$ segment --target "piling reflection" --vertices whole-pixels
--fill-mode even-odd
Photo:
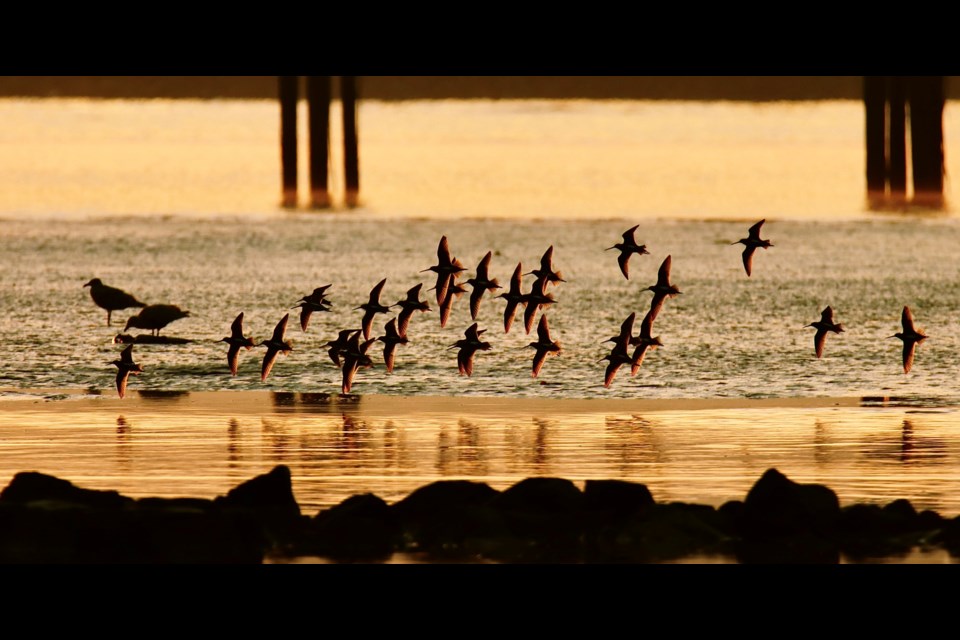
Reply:
[[[617,462],[620,473],[629,473],[637,467],[643,465],[661,464],[666,461],[657,434],[657,421],[637,415],[632,415],[628,417],[606,416],[604,420],[605,430],[609,436],[605,441],[605,447]]]
[[[865,456],[873,459],[890,461],[911,466],[920,466],[930,464],[940,464],[944,462],[948,455],[947,445],[943,440],[919,435],[913,420],[904,418],[900,430],[894,435],[883,437],[872,437],[863,443],[863,451]]]
[[[117,460],[121,469],[129,472],[132,467],[131,461],[132,459],[131,444],[132,438],[130,425],[125,416],[119,415],[116,420],[117,427],[116,432],[117,436],[116,441]]]

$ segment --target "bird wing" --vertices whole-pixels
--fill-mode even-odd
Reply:
[[[441,272],[438,275],[436,287],[437,297],[437,303],[442,306],[447,297],[448,290],[453,279],[453,274]]]
[[[346,394],[350,392],[354,378],[358,368],[358,361],[352,357],[344,361],[342,372],[342,393]]]
[[[548,352],[544,349],[538,347],[534,356],[532,366],[532,377],[538,377],[538,375],[541,370],[546,358]]]
[[[492,256],[492,252],[488,251],[478,265],[476,272],[477,278],[478,280],[487,281],[488,279],[488,270],[490,261]]]
[[[818,329],[814,337],[815,351],[817,358],[821,358],[823,353],[827,331],[823,329],[818,328]]]
[[[625,350],[629,345],[632,338],[632,334],[635,318],[635,312],[633,312],[622,322],[620,332],[615,343],[615,348],[622,348]]]
[[[232,375],[236,376],[238,368],[238,358],[240,347],[236,344],[231,344],[228,350],[227,359],[228,357],[228,364]]]
[[[615,361],[611,360],[611,361],[606,368],[604,381],[604,385],[607,389],[610,386],[618,370],[622,363]]]
[[[625,244],[632,245],[636,245],[634,233],[636,229],[640,226],[638,224],[625,231],[622,235]]]
[[[553,245],[551,245],[545,252],[542,257],[540,263],[541,267],[541,271],[548,273],[553,271],[552,266]]]
[[[639,335],[641,339],[652,340],[652,326],[655,315],[652,309],[644,316],[641,322]]]
[[[916,344],[916,342],[904,340],[903,349],[903,363],[904,373],[906,374],[910,372],[914,359]]]
[[[474,349],[466,347],[462,347],[458,353],[458,367],[461,375],[472,376],[473,366],[473,358],[475,351]]]
[[[742,259],[745,270],[748,277],[751,275],[752,267],[753,256],[755,251],[755,247],[751,246],[747,246],[743,251],[742,255]]]
[[[455,296],[452,293],[447,295],[441,303],[439,308],[440,318],[440,324],[441,328],[445,327],[451,313],[453,301]]]
[[[475,320],[478,314],[481,301],[485,289],[481,286],[474,285],[473,291],[470,296],[470,302],[471,318]]]
[[[821,318],[821,322],[824,323],[833,324],[833,312],[832,307],[828,306],[822,311]]]
[[[312,313],[312,309],[305,303],[301,310],[300,317],[300,323],[302,331],[306,332],[308,327],[309,321],[311,317]]]
[[[625,278],[629,279],[629,264],[630,252],[626,251],[621,251],[621,252],[617,259],[621,270]]]
[[[442,266],[451,264],[451,260],[447,237],[443,235],[439,241],[437,253],[438,259],[438,265]]]
[[[243,331],[242,327],[244,315],[241,311],[233,322],[231,326],[231,336],[236,339],[243,339]]]
[[[289,312],[279,321],[275,328],[272,339],[275,342],[283,342],[289,316]]]
[[[542,313],[537,329],[539,341],[544,344],[548,344],[552,342],[549,331],[547,316]]]
[[[514,300],[508,300],[506,306],[504,313],[504,325],[505,333],[508,333],[512,325],[518,304],[518,302]]]
[[[631,360],[631,375],[636,375],[640,368],[644,359],[644,357],[648,347],[648,343],[641,343],[635,350]]]
[[[380,306],[380,298],[381,292],[386,282],[386,278],[384,278],[374,286],[370,293],[369,304]]]
[[[265,381],[272,369],[274,364],[276,361],[279,351],[272,347],[268,347],[267,351],[263,359],[261,375],[261,382]]]
[[[515,270],[511,277],[510,284],[510,293],[517,296],[521,295],[522,277],[522,262],[519,262]]]
[[[672,260],[672,256],[668,255],[662,263],[658,271],[658,277],[657,286],[670,287],[669,283]]]
[[[910,333],[914,332],[914,324],[912,315],[911,311],[908,306],[904,306],[902,313],[902,326],[905,333]]]
[[[398,335],[405,337],[410,319],[414,310],[405,308],[398,315],[396,323]]]
[[[538,304],[528,304],[524,311],[524,324],[526,333],[529,334],[532,327],[534,318],[537,312],[542,306]]]
[[[398,343],[392,342],[385,342],[383,353],[385,365],[388,372],[392,372],[394,363],[396,344]]]
[[[129,371],[125,370],[121,368],[118,371],[116,379],[116,383],[118,394],[121,399],[124,397],[128,381]]]
[[[133,365],[134,363],[132,355],[133,344],[129,344],[121,353],[120,358],[122,363],[127,364]]]
[[[760,241],[760,230],[766,219],[763,219],[753,225],[749,229],[749,238]]]
[[[342,365],[339,355],[340,351],[340,347],[336,346],[333,346],[328,350],[328,354],[332,361],[337,367],[341,367]]]

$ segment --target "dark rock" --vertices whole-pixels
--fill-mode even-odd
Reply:
[[[448,509],[460,506],[475,506],[488,504],[501,493],[484,483],[461,480],[446,480],[433,482],[417,489],[407,496],[393,505],[391,509],[402,519],[441,514]]]
[[[655,501],[649,489],[643,484],[618,480],[586,480],[583,495],[583,509],[588,512],[602,512],[607,514],[611,517],[626,517],[635,515],[654,506]]]
[[[290,552],[294,555],[318,555],[342,561],[384,560],[392,554],[398,545],[400,529],[397,519],[385,501],[371,493],[351,496],[339,504],[318,514],[309,524],[302,539]]]
[[[840,515],[839,501],[834,491],[822,485],[812,484],[800,484],[792,481],[775,469],[769,469],[753,486],[746,497],[741,517],[741,534],[748,540],[766,539],[808,532],[824,535],[830,535]]]
[[[22,472],[15,475],[8,486],[0,494],[0,502],[27,504],[37,502],[61,503],[92,508],[113,508],[117,509],[133,504],[134,500],[120,495],[117,491],[101,491],[78,488],[69,481],[38,472]]]
[[[245,482],[230,490],[226,496],[219,496],[214,501],[215,506],[222,508],[238,508],[258,510],[267,510],[286,513],[293,518],[301,515],[300,508],[293,495],[291,473],[288,467],[284,465],[278,465],[268,473],[263,474]]]
[[[522,480],[502,492],[493,502],[493,506],[503,511],[525,511],[545,514],[574,513],[582,509],[584,505],[584,495],[572,481],[566,479],[534,477]]]

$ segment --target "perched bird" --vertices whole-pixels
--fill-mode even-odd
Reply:
[[[621,330],[619,335],[615,338],[611,340],[615,343],[610,353],[600,359],[609,361],[605,371],[604,386],[608,389],[621,365],[632,364],[632,359],[628,351],[632,336],[633,325],[635,318],[635,313],[631,313],[624,321],[621,325]]]
[[[902,323],[903,331],[895,334],[890,338],[898,338],[902,340],[903,344],[903,368],[905,374],[909,373],[912,367],[916,347],[924,340],[928,337],[921,329],[915,328],[912,314],[908,306],[904,306],[902,313]]]
[[[131,327],[142,329],[150,330],[153,335],[159,336],[159,331],[172,322],[184,318],[189,317],[190,311],[182,310],[179,306],[164,304],[146,305],[136,316],[131,316],[128,320],[123,331],[128,331]]]
[[[670,283],[670,272],[672,259],[669,254],[664,260],[659,268],[657,283],[644,289],[652,291],[654,293],[651,303],[651,321],[655,319],[661,309],[664,302],[667,297],[673,298],[682,292],[674,285]]]
[[[365,339],[370,339],[370,333],[374,316],[378,313],[389,313],[389,307],[385,306],[380,303],[380,296],[386,281],[386,277],[371,289],[369,297],[369,301],[355,308],[356,310],[363,309],[365,312],[362,321],[363,334]]]
[[[431,310],[427,302],[419,299],[419,295],[422,287],[422,283],[416,285],[408,290],[406,298],[393,305],[402,307],[397,319],[397,326],[398,334],[402,336],[406,336],[408,325],[412,315],[415,311],[426,312]]]
[[[552,260],[554,246],[551,245],[545,252],[542,257],[540,263],[540,268],[524,275],[535,275],[540,279],[545,279],[546,283],[551,283],[555,285],[561,282],[567,282],[562,277],[562,273],[558,271],[553,271]]]
[[[759,246],[765,249],[774,245],[768,240],[762,240],[760,237],[760,228],[765,223],[765,218],[749,228],[748,237],[739,240],[730,244],[733,245],[741,243],[745,245],[742,255],[742,260],[748,278],[751,274],[753,257],[755,251]]]
[[[116,382],[118,393],[120,398],[124,398],[128,380],[130,374],[138,375],[143,372],[143,367],[133,361],[132,353],[133,345],[131,344],[122,350],[119,360],[112,361],[112,364],[118,367]]]
[[[639,336],[637,338],[638,343],[631,359],[631,375],[636,375],[640,368],[647,350],[664,346],[658,335],[657,337],[652,337],[652,328],[653,320],[652,311],[648,311],[641,323]]]
[[[342,367],[340,356],[344,355],[348,347],[349,339],[355,335],[359,336],[361,329],[347,329],[339,331],[337,339],[332,341],[328,341],[324,346],[328,347],[328,354],[334,364],[338,367]]]
[[[832,307],[828,306],[822,311],[820,320],[804,326],[807,327],[813,327],[817,329],[814,339],[815,352],[817,358],[821,358],[823,351],[826,337],[828,332],[833,332],[838,334],[844,331],[842,324],[833,322],[833,312]]]
[[[292,308],[301,308],[300,319],[300,323],[302,331],[306,332],[312,313],[317,312],[330,312],[331,302],[325,298],[325,291],[333,285],[331,284],[316,288],[313,292],[302,298]]]
[[[236,377],[238,366],[238,359],[240,348],[243,347],[249,350],[256,346],[253,337],[244,337],[242,326],[244,314],[241,311],[231,325],[231,336],[222,338],[221,341],[230,345],[227,353],[228,363],[232,375]]]
[[[617,249],[621,252],[618,257],[618,261],[621,271],[626,278],[629,279],[628,266],[631,255],[635,253],[639,255],[649,254],[645,245],[638,245],[635,240],[634,234],[639,225],[635,225],[622,234],[623,239],[623,243],[617,243],[613,246],[606,249],[608,251],[613,249]]]
[[[469,328],[465,330],[465,339],[459,340],[448,348],[460,348],[457,357],[459,374],[468,376],[472,375],[474,361],[474,355],[478,350],[482,350],[486,351],[491,349],[490,343],[485,341],[481,341],[479,335],[486,331],[478,329],[478,324],[474,323]]]
[[[278,354],[282,352],[284,355],[293,350],[291,341],[284,339],[289,314],[286,314],[278,323],[275,328],[271,339],[262,341],[258,346],[266,346],[267,350],[263,360],[261,374],[261,382],[265,381],[271,370],[277,358]]]
[[[455,277],[451,276],[451,282],[448,287],[446,296],[440,304],[439,310],[440,316],[440,326],[444,328],[449,318],[454,300],[462,296],[466,291],[462,284],[455,281]]]
[[[502,288],[496,278],[491,279],[488,274],[490,260],[493,252],[488,251],[477,266],[475,278],[470,278],[466,282],[474,287],[470,296],[470,301],[471,319],[476,320],[478,313],[481,300],[484,292]]]
[[[367,368],[373,366],[373,361],[366,353],[369,348],[377,339],[367,339],[362,343],[359,341],[361,332],[357,331],[349,339],[343,354],[342,381],[342,394],[350,393],[356,373],[360,368]]]
[[[504,325],[505,333],[508,333],[512,325],[517,307],[521,304],[526,305],[527,296],[521,292],[522,272],[522,261],[517,266],[511,278],[509,290],[505,293],[499,294],[496,298],[504,298],[507,302],[504,314]]]
[[[547,284],[547,279],[539,275],[531,287],[531,291],[525,295],[526,304],[524,312],[524,321],[526,333],[529,334],[532,328],[534,319],[536,312],[545,306],[557,302],[550,294],[545,293],[545,289]]]
[[[438,305],[442,305],[448,289],[453,277],[464,271],[465,267],[455,257],[451,257],[446,236],[442,236],[438,246],[437,254],[438,258],[438,264],[423,270],[420,272],[431,271],[437,272],[437,283],[435,287],[436,291]]]
[[[530,342],[527,346],[536,350],[534,356],[532,366],[532,377],[537,377],[543,365],[548,354],[556,354],[560,353],[561,349],[560,343],[551,338],[546,314],[541,316],[537,331],[538,339],[536,342]]]
[[[97,306],[107,311],[107,323],[110,327],[111,321],[112,311],[130,308],[142,308],[147,305],[139,301],[132,295],[119,289],[105,285],[99,278],[93,278],[82,286],[85,287],[90,287],[91,298]]]
[[[401,336],[398,331],[396,325],[397,320],[393,317],[385,326],[385,335],[375,338],[384,343],[383,354],[386,367],[388,372],[392,372],[394,364],[395,351],[398,344],[407,344],[408,340],[405,336]]]

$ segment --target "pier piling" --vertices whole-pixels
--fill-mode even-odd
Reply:
[[[331,76],[309,76],[306,80],[306,90],[308,105],[309,153],[311,208],[329,208],[331,204],[328,175],[329,175],[329,116],[331,97]]]
[[[299,76],[279,76],[279,94],[281,117],[281,158],[282,180],[282,196],[281,205],[286,208],[296,208],[298,199],[297,188],[297,108],[299,96]]]
[[[357,78],[353,76],[341,76],[340,90],[343,118],[343,135],[345,178],[346,187],[345,202],[347,207],[356,207],[359,203],[359,172],[357,122]]]

